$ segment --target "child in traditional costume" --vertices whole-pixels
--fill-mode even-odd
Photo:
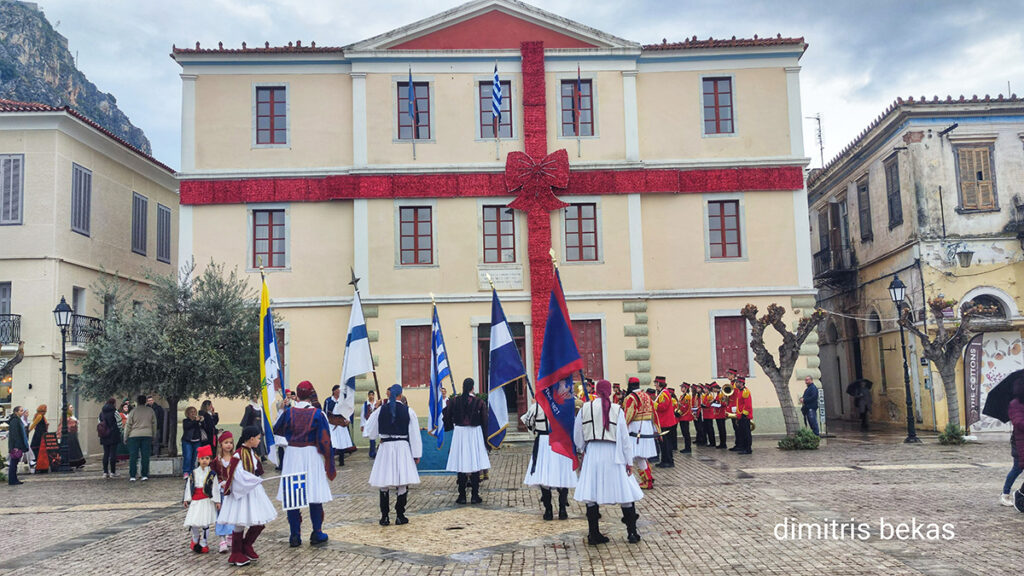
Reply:
[[[228,478],[228,471],[231,459],[234,452],[234,442],[232,433],[229,431],[224,431],[220,436],[218,440],[218,452],[216,457],[211,464],[211,467],[217,475],[218,482],[222,484],[226,483]],[[232,537],[234,526],[230,524],[225,524],[221,522],[217,522],[215,529],[216,536],[220,536],[219,553],[227,553],[231,545]]]
[[[228,560],[229,564],[236,566],[244,566],[260,558],[252,546],[266,524],[276,518],[277,512],[261,485],[260,477],[264,473],[257,450],[262,436],[260,428],[252,425],[243,429],[239,441],[239,447],[232,457],[228,467],[227,479],[223,487],[224,499],[218,522],[232,525],[236,528],[231,537],[231,553]]]
[[[198,465],[189,476],[186,481],[183,503],[187,510],[184,525],[191,529],[191,541],[190,548],[197,553],[208,553],[207,531],[210,526],[216,523],[221,500],[220,486],[216,474],[211,468],[212,450],[210,445],[200,447],[197,453]]]

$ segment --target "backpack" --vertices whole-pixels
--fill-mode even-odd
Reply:
[[[100,438],[104,438],[108,435],[109,431],[106,423],[101,420],[97,424],[97,432]]]

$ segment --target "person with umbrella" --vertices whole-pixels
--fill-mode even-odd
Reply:
[[[846,392],[850,395],[854,403],[855,410],[859,415],[861,422],[861,431],[868,431],[868,421],[870,414],[873,400],[871,392],[872,382],[866,379],[858,379],[848,385]]]

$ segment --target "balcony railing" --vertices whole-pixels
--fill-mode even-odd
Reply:
[[[823,278],[854,271],[856,266],[852,249],[845,247],[845,248],[821,250],[813,255],[813,270],[815,278]]]
[[[15,314],[0,314],[0,345],[15,343],[20,342],[20,327],[21,315]]]
[[[77,314],[72,316],[72,322],[70,327],[69,340],[70,344],[78,346],[86,346],[103,331],[102,320],[97,318]]]

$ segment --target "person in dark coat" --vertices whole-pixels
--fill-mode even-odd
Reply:
[[[211,400],[204,400],[198,413],[204,430],[206,433],[206,444],[209,444],[214,451],[216,450],[216,439],[218,436],[219,415],[216,413]]]
[[[249,404],[246,406],[240,426],[243,429],[249,426],[255,426],[263,430],[263,424],[262,399],[260,394],[256,394],[251,397]],[[268,452],[265,439],[262,435],[260,443],[256,451],[262,460],[265,460]]]
[[[117,448],[120,441],[120,432],[118,426],[116,412],[116,399],[110,398],[102,407],[97,428],[100,429],[99,424],[103,424],[104,434],[98,436],[103,449],[103,472],[105,478],[117,477],[116,471],[117,453]]]
[[[815,435],[820,436],[818,420],[819,392],[818,387],[815,385],[812,377],[808,376],[804,379],[806,387],[803,395],[800,400],[801,404],[801,410],[809,427]]]
[[[1014,506],[1014,500],[1011,493],[1014,482],[1024,469],[1021,464],[1020,450],[1024,445],[1024,383],[1018,382],[1013,386],[1014,397],[1010,402],[1008,410],[1009,417],[1013,427],[1011,438],[1011,453],[1013,460],[1013,465],[1005,480],[1000,503],[1006,506]]]
[[[14,458],[15,450],[19,451],[23,454],[29,450],[27,438],[27,433],[21,418],[22,407],[16,406],[13,410],[12,414],[8,422],[8,459],[9,463],[8,472],[8,485],[18,485],[24,483],[17,478],[17,470],[18,464],[21,458]]]
[[[152,395],[147,395],[147,404],[153,409],[156,423],[156,432],[153,437],[151,452],[154,457],[159,457],[161,449],[165,441],[164,435],[166,428],[166,410],[158,403],[156,403]]]
[[[185,416],[182,422],[182,435],[181,439],[183,464],[183,477],[187,478],[194,468],[196,452],[202,443],[202,426],[203,422],[194,406],[188,406],[184,411]]]

